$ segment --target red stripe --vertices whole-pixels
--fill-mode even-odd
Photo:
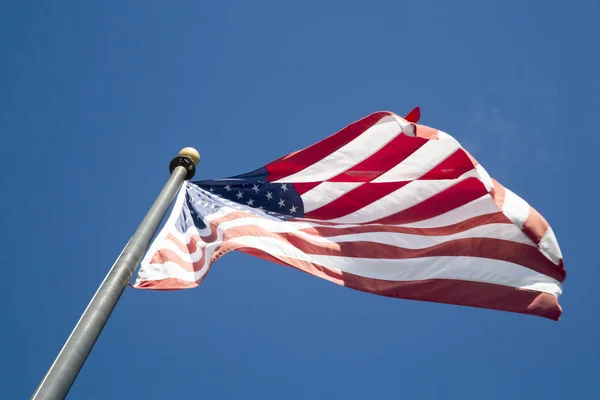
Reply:
[[[490,190],[490,194],[494,200],[499,209],[502,210],[505,197],[506,193],[505,188],[494,179],[492,177],[493,186],[491,192]]]
[[[421,115],[420,112],[420,107],[417,106],[407,114],[404,118],[405,120],[409,122],[416,123],[419,121]]]
[[[198,242],[197,247],[202,250],[200,259],[194,262],[190,262],[182,259],[176,252],[170,249],[163,248],[156,251],[153,255],[150,261],[150,264],[163,264],[169,262],[175,263],[180,267],[190,272],[196,272],[200,270],[203,266],[205,262],[205,251],[206,243],[202,242]],[[175,242],[178,240],[176,239],[169,239]]]
[[[216,239],[217,235],[216,229],[220,223],[234,220],[240,218],[244,218],[255,217],[257,216],[248,212],[239,211],[235,211],[225,215],[225,216],[212,220],[207,223],[207,227],[212,231],[207,235],[201,236],[204,241],[208,243],[213,241]]]
[[[297,183],[293,183],[294,188],[298,194],[299,195],[301,195],[316,187],[317,186],[323,182],[319,181],[317,182]]]
[[[476,167],[475,166],[467,154],[462,149],[458,149],[452,154],[420,178],[418,179],[422,180],[453,179],[455,179]]]
[[[378,295],[389,297],[473,307],[540,316],[555,321],[559,319],[562,311],[557,298],[551,294],[486,283],[443,279],[435,279],[420,281],[391,281],[367,278],[348,273],[307,262],[281,256],[274,257],[262,251],[250,248],[238,248],[236,250],[273,262],[295,268],[307,273],[353,289]]]
[[[370,115],[358,121],[351,124],[334,134],[300,151],[289,154],[274,161],[265,166],[268,173],[268,180],[271,182],[296,173],[319,161],[355,139],[372,126],[384,117],[392,115],[390,112],[379,112]]]
[[[565,279],[565,270],[558,267],[535,247],[520,243],[497,239],[487,238],[470,238],[458,239],[419,249],[411,249],[382,243],[361,241],[345,242],[324,242],[301,236],[297,232],[281,233],[275,233],[259,226],[251,225],[232,227],[223,233],[223,243],[219,247],[229,240],[240,237],[248,236],[267,237],[279,240],[292,245],[306,254],[353,258],[392,259],[398,260],[405,259],[435,257],[448,257],[446,256],[485,258],[514,263],[551,277],[561,282]],[[199,270],[204,264],[204,250],[201,259],[193,263],[182,260],[174,251],[167,249],[161,249],[153,256],[152,263],[160,264],[169,261],[176,263],[187,270]],[[207,244],[199,242],[197,247],[204,249]],[[184,251],[185,245],[181,243],[177,243],[178,247]],[[179,242],[175,237],[168,237],[170,241]],[[214,262],[216,251],[212,258]]]
[[[200,281],[192,282],[183,280],[176,278],[168,278],[159,280],[142,281],[132,287],[139,289],[144,289],[161,290],[165,291],[170,290],[177,290],[191,288],[198,286],[202,281],[204,277],[199,280]]]
[[[426,139],[415,137],[410,137],[403,134],[399,134],[382,148],[372,155],[358,164],[346,171],[328,180],[331,182],[367,182],[372,180],[383,174],[403,161],[428,141]]]
[[[398,226],[376,225],[364,225],[349,227],[345,227],[342,225],[335,226],[315,227],[300,229],[299,232],[322,237],[329,237],[355,234],[381,232],[394,233],[401,233],[425,236],[444,236],[459,233],[480,226],[491,224],[513,224],[503,213],[499,212],[498,213],[479,216],[449,226],[433,228],[410,228]],[[220,223],[248,216],[244,213],[235,212],[224,217],[213,221],[208,226],[211,231],[208,235],[201,236],[197,235],[193,235],[187,244],[178,240],[174,235],[170,233],[166,236],[166,240],[172,241],[179,249],[182,253],[192,254],[196,252],[200,249],[204,249],[206,244],[216,241],[217,235],[217,230]]]
[[[438,140],[439,138],[439,130],[428,126],[416,124],[416,132],[415,132],[417,137],[422,137],[431,140]]]
[[[565,279],[565,269],[559,268],[536,248],[525,244],[490,238],[469,238],[457,239],[420,249],[409,249],[382,243],[361,241],[345,242],[324,242],[314,241],[301,237],[294,233],[281,233],[282,238],[306,254],[353,258],[384,259],[398,260],[433,257],[467,257],[484,258],[508,262],[517,264],[553,278],[561,282]],[[474,260],[474,268],[476,268],[476,260]]]
[[[337,199],[315,210],[309,212],[305,214],[305,218],[310,218],[322,220],[335,219],[352,213],[408,184],[409,180],[402,182],[366,183],[341,196]]]
[[[231,244],[223,250],[223,254],[231,250],[235,250],[279,264],[292,267],[314,276],[360,291],[388,297],[473,307],[540,316],[553,320],[559,320],[562,311],[557,298],[551,294],[486,283],[444,279],[435,279],[420,281],[392,281],[367,278],[311,263],[281,256],[275,257],[258,249],[241,247],[238,245]],[[174,278],[152,281],[143,281],[135,288],[142,289],[175,290],[197,286],[205,276],[196,282],[189,282]]]
[[[549,225],[545,218],[540,214],[537,210],[530,206],[529,214],[523,226],[523,231],[534,243],[539,244],[541,240],[548,230],[549,229]]]
[[[299,230],[299,232],[322,237],[330,237],[354,234],[380,232],[397,233],[401,233],[425,236],[445,236],[460,233],[473,228],[489,224],[513,224],[502,212],[474,217],[456,224],[443,227],[429,228],[410,228],[399,226],[377,225],[362,225],[350,227],[346,227],[342,225],[304,228]],[[205,248],[205,244],[210,243],[215,241],[217,237],[217,230],[220,223],[248,216],[243,213],[230,213],[225,217],[213,221],[208,225],[211,230],[210,234],[203,236],[193,235],[187,244],[178,240],[173,234],[169,233],[165,238],[171,241],[178,247],[181,252],[191,254]]]
[[[479,198],[488,193],[482,182],[476,178],[472,177],[464,180],[437,194],[407,209],[392,215],[370,222],[370,223],[393,224],[405,224],[420,221],[438,216]]]
[[[390,225],[361,225],[349,227],[342,225],[331,224],[331,226],[315,227],[302,229],[301,231],[308,233],[326,237],[373,232],[383,232],[411,234],[425,236],[444,236],[459,233],[480,226],[491,224],[512,224],[512,222],[501,212],[491,214],[481,215],[447,226],[431,228],[414,228]]]

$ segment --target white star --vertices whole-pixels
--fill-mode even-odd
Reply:
[[[254,200],[250,198],[246,204],[249,206],[253,206],[254,202]]]
[[[260,190],[257,184],[254,184],[252,189],[253,189],[257,194]]]
[[[236,195],[238,199],[241,199],[243,197],[243,193],[240,191],[238,191],[238,193]]]
[[[259,208],[257,208],[261,211],[264,211],[264,207],[263,206],[259,206]]]
[[[289,209],[290,213],[295,213],[297,209],[297,208],[296,206],[292,206],[290,210]]]
[[[288,191],[287,185],[288,184],[284,183],[282,185],[281,183],[281,188],[284,192]]]
[[[266,196],[268,200],[271,200],[273,198],[272,193],[273,192],[268,191],[267,192]]]
[[[231,185],[227,185],[224,187],[227,192],[228,192],[232,190],[230,186]]]
[[[280,202],[279,200],[278,204],[280,208],[284,206],[285,206],[285,201],[284,199],[280,199]]]

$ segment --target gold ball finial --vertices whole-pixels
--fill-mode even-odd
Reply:
[[[199,162],[200,158],[200,156],[199,152],[195,149],[191,147],[185,147],[187,148],[183,148],[179,153],[179,156],[185,157],[189,157],[191,159],[195,166],[197,166]]]

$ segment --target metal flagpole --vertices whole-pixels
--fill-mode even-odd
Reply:
[[[171,175],[143,220],[115,262],[96,292],[50,368],[32,396],[32,400],[57,400],[65,398],[78,374],[135,270],[168,209],[184,181],[193,178],[200,157],[198,152],[192,148],[184,148],[177,157],[172,160],[169,167]]]

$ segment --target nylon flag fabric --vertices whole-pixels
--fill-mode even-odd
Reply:
[[[453,137],[442,131],[418,124],[419,110],[415,109],[404,118],[390,112],[377,112],[302,150],[286,155],[253,172],[225,179],[185,182],[177,197],[170,217],[148,250],[141,264],[134,288],[163,290],[190,288],[200,284],[214,262],[228,252],[235,250],[291,267],[349,288],[384,296],[516,312],[558,320],[562,311],[558,301],[566,274],[560,249],[553,231],[544,218],[523,199],[491,178],[485,170]]]

